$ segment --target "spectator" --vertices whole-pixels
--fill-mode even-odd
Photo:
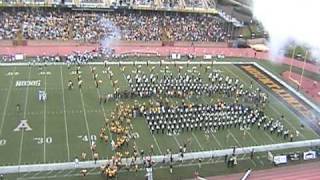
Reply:
[[[159,13],[137,13],[133,12],[124,14],[119,13],[85,12],[65,11],[57,10],[55,11],[44,9],[30,11],[26,9],[7,9],[0,12],[0,39],[16,39],[18,31],[22,30],[22,34],[25,39],[36,40],[75,40],[89,42],[98,42],[104,37],[112,34],[114,30],[118,30],[122,40],[145,41],[157,41],[161,40],[162,32],[163,27],[168,27],[170,31],[171,40],[180,41],[196,41],[215,42],[224,41],[227,33],[224,30],[224,20],[218,17],[209,15],[188,15],[182,14],[178,15],[166,15]],[[100,20],[106,19],[112,26],[105,26]],[[142,3],[147,2],[151,3],[151,1],[138,0]],[[176,1],[167,1],[171,3]]]

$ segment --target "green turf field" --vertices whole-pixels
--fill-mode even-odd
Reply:
[[[72,90],[68,90],[66,85],[68,80],[76,78],[71,72],[75,69],[68,70],[66,66],[48,66],[40,72],[39,67],[16,66],[18,67],[1,67],[0,71],[1,95],[1,119],[0,134],[1,140],[0,153],[5,156],[0,161],[1,165],[16,164],[71,161],[83,151],[89,152],[89,140],[95,141],[98,134],[99,128],[103,126],[104,120],[114,108],[116,102],[109,102],[104,105],[99,105],[98,96],[103,93],[113,91],[111,84],[104,75],[104,66],[97,66],[98,77],[104,81],[99,89],[95,88],[90,71],[90,66],[85,66],[81,68],[84,85],[81,91],[76,87]],[[193,140],[189,151],[195,151],[226,148],[233,146],[246,146],[284,142],[283,139],[257,129],[251,129],[247,136],[242,136],[243,132],[238,129],[233,129],[211,133],[208,140],[203,132],[185,133],[171,137],[164,135],[157,135],[151,136],[145,122],[142,118],[138,118],[133,123],[135,131],[140,135],[136,142],[138,148],[147,150],[150,144],[155,144],[156,154],[160,154],[168,148],[175,149],[189,138]],[[286,116],[284,123],[289,129],[302,131],[298,140],[309,139],[317,137],[309,128],[301,129],[296,115],[291,112],[283,103],[279,103],[275,96],[270,96],[271,100],[266,111],[269,116],[277,118],[282,114]],[[238,68],[232,65],[215,65],[214,69],[232,77],[238,77],[242,82],[249,84],[252,79]],[[128,89],[125,76],[136,69],[132,66],[127,66],[123,73],[118,66],[111,66],[111,69],[119,83],[120,89]],[[16,82],[20,80],[41,80],[41,87],[16,87]],[[26,119],[33,131],[17,132],[13,131],[21,119]],[[103,158],[108,158],[113,154],[110,147],[97,141],[99,151]],[[46,103],[38,102],[37,90],[46,90],[48,94],[48,99]],[[199,99],[193,99],[194,102],[203,103],[210,103],[211,99],[206,96]],[[158,74],[164,73],[164,66],[155,68]],[[169,71],[177,74],[177,69],[173,66],[169,66]],[[143,65],[141,71],[149,72],[149,67]],[[204,66],[198,68],[205,78]],[[20,104],[22,109],[18,113],[16,109],[16,104]],[[127,99],[125,103],[133,103],[133,99]],[[191,68],[184,67],[184,71],[190,70]]]
[[[0,67],[0,123],[0,165],[10,165],[44,163],[73,161],[76,156],[80,156],[81,152],[87,152],[88,159],[92,159],[90,149],[90,141],[96,141],[99,154],[101,159],[110,159],[113,153],[110,143],[107,145],[99,140],[99,130],[104,124],[104,119],[109,117],[117,102],[113,101],[100,105],[98,98],[101,94],[113,92],[112,83],[106,76],[104,66],[96,66],[99,77],[103,82],[100,88],[96,88],[88,65],[81,66],[82,78],[84,82],[81,91],[77,86],[72,90],[68,90],[67,83],[71,78],[75,82],[76,77],[72,72],[75,68],[69,69],[65,66],[48,66],[41,70],[36,66],[20,66]],[[283,138],[265,131],[254,128],[247,130],[246,136],[240,128],[232,128],[207,134],[202,131],[195,131],[172,136],[159,134],[151,135],[148,126],[143,118],[138,118],[133,121],[134,132],[140,136],[130,143],[128,150],[135,144],[139,150],[143,149],[148,152],[150,144],[154,144],[155,154],[163,154],[169,148],[178,153],[178,147],[191,138],[191,143],[187,151],[197,151],[229,148],[235,146],[240,147],[287,142]],[[318,137],[309,127],[301,128],[298,116],[269,91],[270,102],[266,109],[266,115],[279,119],[282,114],[286,116],[283,121],[284,126],[293,131],[298,130],[302,134],[294,140],[314,139]],[[255,87],[260,87],[258,83],[239,68],[233,65],[214,65],[211,70],[221,71],[222,74],[235,78],[236,77],[243,83],[249,85],[252,80]],[[128,64],[123,72],[117,65],[111,65],[111,70],[114,74],[114,79],[117,79],[121,90],[129,89],[125,79],[126,75],[131,74],[135,71],[136,67]],[[16,87],[17,81],[26,81],[28,80],[40,80],[40,87]],[[14,131],[21,120],[27,120],[33,131]],[[220,97],[203,97],[197,99],[193,98],[191,102],[207,104]],[[44,102],[38,102],[38,90],[45,90],[48,94],[48,100]],[[205,71],[205,66],[197,65],[197,69],[205,81],[208,75]],[[165,66],[157,65],[154,73],[163,74]],[[149,73],[150,66],[142,65],[141,71]],[[177,74],[177,68],[172,65],[168,71]],[[183,70],[189,73],[193,66],[184,66]],[[125,99],[124,103],[133,104],[135,99]],[[17,103],[21,105],[20,112],[16,107]],[[137,98],[138,101],[149,101]],[[178,99],[169,99],[174,102]]]

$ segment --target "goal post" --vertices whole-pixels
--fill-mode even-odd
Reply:
[[[297,46],[295,46],[293,50],[292,57],[290,62],[289,73],[289,80],[290,80],[294,83],[298,85],[300,87],[302,85],[303,77],[305,69],[306,62],[308,57],[309,52],[307,50],[305,53],[305,57],[304,55],[302,70],[301,75],[300,73],[298,79],[293,78],[292,75],[293,63],[295,58],[295,54]]]

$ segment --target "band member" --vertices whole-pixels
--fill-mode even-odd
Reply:
[[[81,154],[81,160],[85,160],[86,158],[86,154],[87,153],[83,152]]]
[[[20,104],[17,104],[16,107],[16,111],[19,112],[21,111],[21,107]]]
[[[87,176],[88,172],[88,170],[86,169],[82,169],[80,172],[81,176]]]
[[[82,86],[83,81],[81,79],[78,83],[79,90],[80,88],[81,90]]]
[[[95,164],[96,164],[96,163],[99,158],[99,154],[96,152],[94,152],[93,156]]]
[[[70,79],[68,82],[68,88],[69,90],[73,89],[73,83]]]

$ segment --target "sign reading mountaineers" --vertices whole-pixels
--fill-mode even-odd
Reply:
[[[247,73],[251,76],[252,76],[264,85],[271,89],[273,92],[279,96],[287,103],[297,111],[303,115],[305,117],[309,118],[314,116],[312,111],[302,103],[294,96],[287,91],[284,87],[280,85],[280,83],[275,80],[264,73],[253,65],[241,65],[240,67]]]

